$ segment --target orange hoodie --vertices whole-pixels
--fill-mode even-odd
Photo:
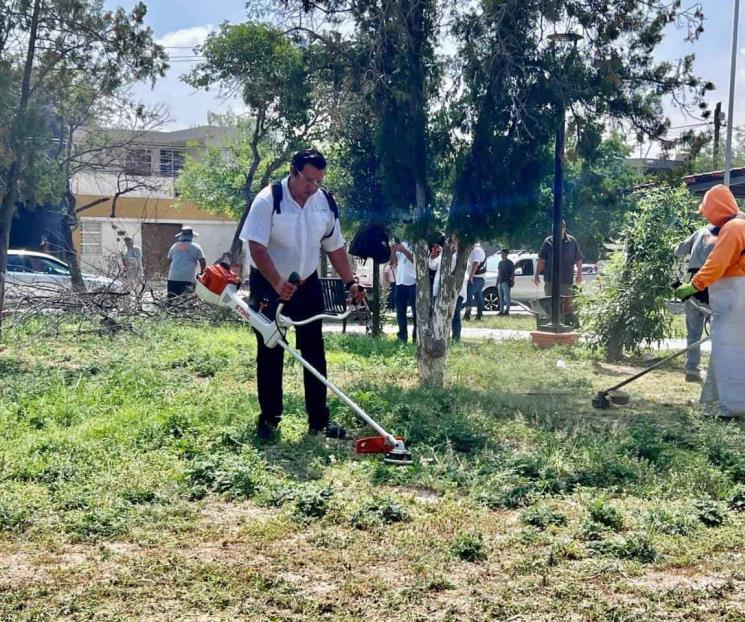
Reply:
[[[714,247],[705,263],[692,279],[692,283],[699,291],[708,287],[713,283],[723,277],[745,277],[745,257],[742,253],[745,247],[745,214],[740,212],[735,199],[730,190],[726,186],[719,184],[707,191],[700,205],[699,212],[713,225],[721,228]]]

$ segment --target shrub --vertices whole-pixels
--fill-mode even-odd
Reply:
[[[566,516],[559,512],[548,507],[542,506],[535,506],[526,510],[521,517],[524,523],[543,530],[552,525],[557,526],[565,525],[567,521]]]
[[[728,505],[730,509],[737,512],[741,512],[745,511],[745,488],[741,486],[737,487],[731,495],[728,501]]]
[[[580,300],[583,320],[583,331],[592,347],[605,352],[610,359],[617,359],[626,351],[637,351],[642,344],[661,340],[671,335],[671,319],[663,304],[670,292],[669,281],[676,260],[673,252],[674,244],[695,228],[690,217],[694,200],[684,187],[655,189],[638,196],[636,211],[631,212],[621,234],[626,246],[625,253],[617,252],[613,256],[602,276],[602,287]]]
[[[615,531],[619,531],[623,529],[623,518],[621,514],[618,510],[603,499],[595,499],[588,509],[592,521],[609,528]]]
[[[487,560],[487,555],[484,549],[483,539],[480,533],[473,532],[460,534],[452,541],[451,549],[455,557],[461,560],[471,562],[478,562]]]
[[[683,536],[688,535],[697,529],[698,525],[698,516],[681,510],[675,510],[659,507],[650,510],[647,514],[645,521],[650,529],[669,535],[676,536]]]
[[[381,498],[377,498],[372,500],[369,504],[353,513],[350,519],[352,526],[363,529],[376,525],[385,525],[400,522],[404,522],[409,520],[409,516],[405,509],[393,499]]]
[[[309,488],[296,492],[294,512],[297,517],[304,520],[322,518],[328,512],[329,501],[332,496],[332,490],[325,488],[314,490]]]
[[[720,504],[711,500],[703,500],[696,503],[696,508],[698,511],[698,518],[706,527],[718,527],[724,523],[726,516]]]

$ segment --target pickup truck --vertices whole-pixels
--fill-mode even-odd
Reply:
[[[535,286],[534,277],[538,258],[538,254],[534,252],[521,252],[508,255],[515,265],[515,283],[511,293],[512,299],[521,302],[529,302],[545,296],[543,286],[543,278],[540,286]],[[501,259],[501,255],[497,253],[487,257],[484,291],[485,310],[490,311],[498,310],[499,299],[496,281],[498,264]],[[598,274],[597,266],[593,264],[586,264],[582,266],[583,278],[583,287],[593,286]]]

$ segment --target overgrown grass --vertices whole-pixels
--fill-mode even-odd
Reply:
[[[634,369],[600,364],[583,349],[539,351],[523,341],[455,345],[450,352],[447,386],[438,391],[417,387],[413,346],[359,336],[328,335],[329,374],[375,418],[407,438],[416,459],[412,468],[397,468],[353,455],[350,444],[306,436],[301,367],[287,359],[284,418],[278,442],[266,445],[255,440],[254,337],[242,327],[141,323],[135,333],[103,338],[71,331],[54,341],[36,339],[34,329],[9,336],[0,364],[0,619],[182,619],[201,615],[211,619],[369,619],[369,611],[397,610],[403,619],[452,619],[553,618],[666,620],[684,610],[689,619],[718,620],[743,609],[743,576],[736,563],[745,539],[745,435],[737,424],[704,419],[687,402],[697,396],[676,363],[635,382],[629,407],[593,412],[591,395]],[[344,407],[332,398],[333,417],[360,434],[368,433]]]

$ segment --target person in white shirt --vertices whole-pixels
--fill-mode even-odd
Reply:
[[[471,320],[471,309],[475,301],[477,310],[476,313],[476,320],[481,320],[483,314],[484,306],[483,290],[485,282],[484,275],[486,272],[486,252],[477,241],[469,257],[466,271],[467,289],[467,296],[465,304],[464,320]]]
[[[416,272],[412,247],[408,242],[394,243],[391,247],[391,264],[395,266],[396,296],[395,300],[398,326],[398,339],[405,343],[408,339],[407,311],[410,306],[413,317],[412,341],[416,341]]]
[[[249,287],[251,305],[273,320],[280,300],[287,302],[283,312],[296,321],[322,313],[324,306],[321,285],[317,271],[322,248],[352,296],[359,301],[364,297],[364,290],[356,284],[342,237],[335,200],[321,185],[325,175],[326,160],[318,150],[309,149],[294,154],[288,177],[261,190],[255,198],[240,234],[240,239],[248,243],[250,255]],[[267,349],[257,331],[257,385],[260,410],[256,434],[261,438],[270,439],[275,433],[283,411],[282,381],[284,350],[278,347]],[[305,404],[311,434],[322,432],[333,438],[344,438],[346,430],[329,419],[325,385],[305,369],[304,374]],[[296,328],[296,343],[304,358],[325,377],[327,370],[321,320]],[[296,271],[301,279],[299,286],[290,282],[289,276]]]
[[[468,280],[467,275],[465,275],[456,299],[456,303],[451,327],[452,329],[452,339],[459,342],[461,335],[461,313],[462,307],[467,295],[467,290]],[[433,298],[439,296],[441,275],[441,254],[429,258],[429,268],[436,271],[433,284]],[[457,258],[458,241],[455,239],[454,244],[455,251],[451,261],[451,270],[454,271]]]

